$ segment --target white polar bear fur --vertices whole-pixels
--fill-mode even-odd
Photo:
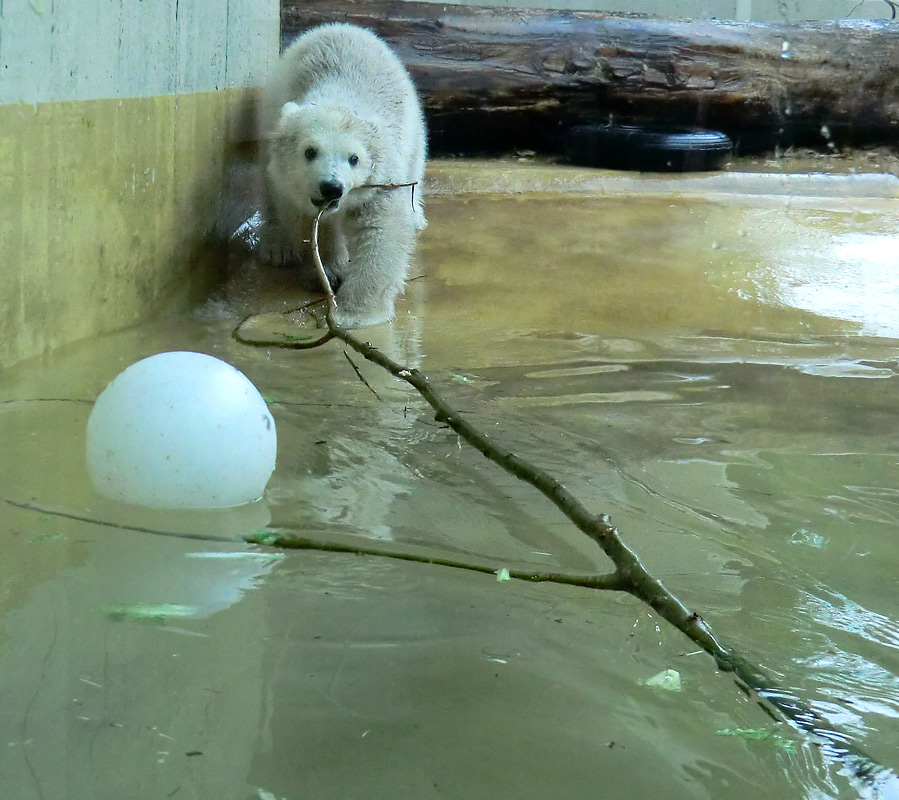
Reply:
[[[346,327],[361,327],[385,322],[393,317],[395,301],[406,280],[417,231],[425,227],[421,190],[426,154],[426,136],[422,110],[413,85],[399,58],[373,33],[351,25],[339,23],[320,26],[299,37],[284,53],[263,93],[260,109],[266,214],[260,250],[263,258],[283,264],[302,261],[308,283],[312,263],[308,245],[312,221],[322,203],[321,187],[327,183],[343,191],[336,207],[322,216],[320,242],[328,277],[337,285],[335,322]],[[407,183],[417,181],[415,189],[359,189],[366,184]]]

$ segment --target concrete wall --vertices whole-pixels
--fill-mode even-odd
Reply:
[[[207,235],[222,218],[229,141],[239,127],[249,88],[261,83],[278,54],[279,0],[0,0],[0,367],[72,341],[141,321],[152,315],[177,308],[209,285],[212,273],[198,256]]]
[[[4,0],[0,5],[0,103],[35,102],[135,97],[210,91],[256,85],[262,80],[273,56],[278,29],[278,0]]]

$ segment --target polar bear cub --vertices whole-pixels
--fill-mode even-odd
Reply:
[[[298,38],[284,53],[263,93],[260,109],[265,202],[260,248],[262,259],[281,264],[301,263],[307,284],[316,287],[309,245],[313,217],[325,206],[320,226],[320,249],[337,301],[336,323],[349,328],[379,324],[393,318],[395,301],[406,280],[417,231],[425,228],[421,189],[426,153],[426,133],[421,107],[411,80],[401,62],[382,40],[366,29],[339,23],[316,27]],[[390,190],[363,187],[372,184],[407,183],[417,181],[416,187]]]

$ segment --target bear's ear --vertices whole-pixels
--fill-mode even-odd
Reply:
[[[294,116],[301,112],[301,108],[299,104],[293,101],[287,101],[282,107],[279,119],[284,120]]]

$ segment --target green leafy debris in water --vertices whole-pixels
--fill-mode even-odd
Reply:
[[[767,742],[789,753],[794,753],[796,748],[796,741],[786,737],[774,730],[759,728],[746,729],[740,728],[735,729],[721,729],[716,731],[716,735],[727,736],[734,736],[742,738],[748,741],[758,741]]]
[[[107,607],[106,612],[109,617],[115,620],[127,620],[144,619],[161,620],[167,618],[182,618],[194,616],[198,613],[198,608],[194,606],[175,604],[154,604],[134,603],[132,604],[123,604]]]
[[[276,544],[279,538],[279,532],[264,528],[256,531],[246,536],[245,539],[248,543],[252,543],[267,546],[272,546]]]
[[[67,536],[62,533],[48,533],[33,537],[28,540],[31,543],[58,541],[67,541]]]

